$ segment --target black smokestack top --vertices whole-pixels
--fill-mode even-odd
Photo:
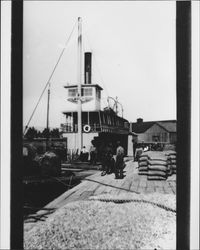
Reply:
[[[92,53],[90,52],[86,52],[85,55],[85,69],[84,73],[85,71],[84,77],[85,75],[85,84],[91,84],[91,80],[92,64]]]
[[[137,123],[141,124],[142,122],[143,124],[143,119],[142,118],[138,118],[137,121]]]

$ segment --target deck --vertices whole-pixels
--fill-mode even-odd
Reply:
[[[101,177],[101,171],[93,175],[86,177],[80,184],[66,192],[47,205],[45,208],[50,209],[55,209],[61,207],[70,202],[81,200],[85,200],[92,196],[96,196],[102,194],[118,195],[126,193],[135,193],[139,194],[143,193],[147,194],[148,193],[176,194],[176,175],[172,175],[165,181],[157,181],[147,180],[147,176],[142,175],[138,175],[138,168],[137,170],[138,162],[128,161],[124,170],[125,177],[122,179],[115,179],[114,174],[106,175]]]

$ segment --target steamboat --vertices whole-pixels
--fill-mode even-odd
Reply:
[[[73,151],[80,152],[80,150],[83,146],[87,148],[91,145],[91,140],[98,149],[107,143],[112,143],[115,148],[117,142],[119,140],[127,153],[127,149],[129,130],[129,121],[123,118],[123,107],[117,98],[107,97],[108,106],[102,110],[101,107],[101,93],[103,89],[99,84],[93,83],[92,78],[92,52],[84,52],[84,81],[82,84],[82,64],[81,60],[82,56],[82,37],[81,30],[82,32],[81,18],[78,18],[78,49],[79,53],[78,64],[78,84],[68,85],[64,86],[67,93],[67,105],[68,109],[62,112],[65,116],[66,122],[60,125],[63,136],[67,138],[68,148]],[[121,109],[121,117],[119,114],[119,106]],[[110,101],[114,103],[110,106]]]
[[[78,75],[77,84],[69,84],[64,86],[66,92],[67,110],[62,111],[66,121],[60,125],[61,137],[57,141],[64,143],[65,147],[66,155],[75,155],[79,156],[83,146],[89,150],[92,141],[98,152],[108,143],[112,143],[114,150],[119,140],[127,153],[129,129],[129,121],[123,118],[123,107],[117,98],[107,97],[108,106],[101,110],[101,99],[103,88],[98,84],[92,81],[92,52],[84,52],[84,81],[82,81],[82,22],[80,16],[78,19]],[[25,196],[30,204],[29,197],[36,197],[35,201],[30,200],[35,204],[35,202],[41,206],[46,205],[40,202],[45,197],[47,193],[51,193],[50,200],[56,195],[57,196],[68,189],[78,184],[83,177],[94,173],[89,165],[84,168],[92,173],[77,174],[79,166],[72,168],[73,162],[63,162],[59,161],[57,155],[53,155],[50,146],[54,144],[51,138],[46,138],[46,140],[42,140],[43,145],[46,141],[46,152],[42,155],[38,156],[37,152],[30,145],[25,139],[23,148],[24,160],[24,177],[23,182],[25,186]],[[49,111],[50,89],[50,81],[53,74],[52,73],[44,89],[45,91],[48,86],[47,121],[47,130],[49,130]],[[40,139],[35,139],[35,143],[39,143]],[[121,110],[121,115],[119,115],[119,106]],[[24,136],[28,126],[28,124],[25,129]],[[78,162],[78,158],[76,158],[76,163]],[[42,97],[40,95],[39,102]],[[71,165],[71,171],[69,169]],[[38,102],[35,109],[36,110]]]

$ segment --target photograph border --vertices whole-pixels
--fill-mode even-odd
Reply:
[[[191,143],[190,145],[191,137],[191,1],[176,1],[177,21],[176,26],[177,30],[176,33],[177,83],[177,165],[182,167],[177,169],[177,249],[190,249],[190,177],[191,166],[190,165],[191,160],[190,153]],[[23,197],[22,174],[22,130],[23,126],[22,121],[22,115],[23,105],[22,100],[23,94],[23,1],[12,1],[12,36],[11,47],[12,51],[11,58],[11,230],[10,243],[11,249],[23,249]]]

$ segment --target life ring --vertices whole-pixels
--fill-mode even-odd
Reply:
[[[87,133],[90,132],[91,128],[90,125],[84,125],[83,130],[85,130],[83,131]]]
[[[88,131],[89,133],[91,129],[90,125],[85,125],[83,128],[84,132],[88,133]]]

